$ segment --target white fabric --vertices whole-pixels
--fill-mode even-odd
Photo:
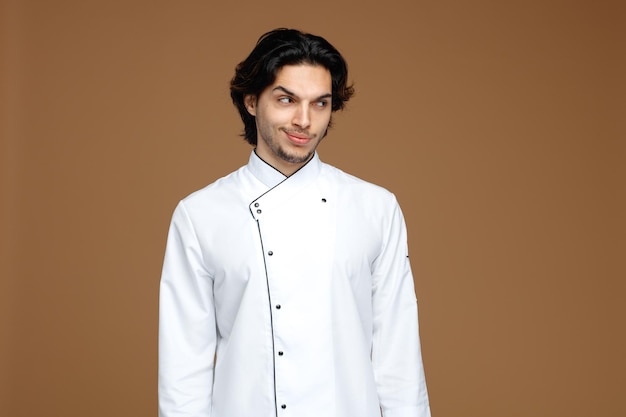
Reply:
[[[159,355],[159,416],[164,417],[380,417],[381,408],[385,417],[428,417],[430,413],[418,335],[417,305],[409,262],[404,219],[394,196],[384,189],[363,181],[321,162],[317,156],[288,179],[252,153],[249,164],[182,200],[174,212],[169,233],[160,288]]]

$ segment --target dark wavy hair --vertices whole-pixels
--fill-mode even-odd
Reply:
[[[244,96],[249,95],[259,96],[265,88],[273,83],[279,70],[286,65],[310,64],[323,66],[330,72],[332,83],[332,103],[331,108],[333,112],[344,108],[346,103],[354,93],[353,85],[348,85],[347,74],[347,64],[337,49],[322,37],[291,29],[279,28],[266,33],[259,38],[255,47],[247,58],[237,65],[234,76],[230,83],[230,93],[234,104],[239,112],[244,124],[243,138],[254,146],[257,142],[257,131],[255,119],[247,110],[244,103]]]

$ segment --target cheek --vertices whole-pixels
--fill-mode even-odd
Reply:
[[[329,113],[323,113],[325,114],[320,114],[318,121],[319,129],[324,130],[327,128],[330,122],[331,118],[331,114]]]
[[[257,119],[258,123],[266,126],[279,125],[284,124],[289,118],[287,112],[282,111],[282,112],[274,108],[267,106],[261,109],[257,109]]]

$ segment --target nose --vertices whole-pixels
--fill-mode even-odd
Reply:
[[[307,129],[310,125],[311,121],[310,120],[310,109],[308,103],[302,102],[298,107],[295,112],[293,120],[293,124],[297,126],[302,129]]]

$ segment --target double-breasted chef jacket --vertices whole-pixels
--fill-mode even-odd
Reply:
[[[430,413],[419,340],[417,306],[408,254],[405,222],[394,194],[320,161],[318,155],[288,178],[258,157],[253,150],[247,165],[182,200],[174,211],[168,237],[160,288],[159,349],[159,413],[160,417],[380,417],[381,409],[385,417],[428,417]]]

